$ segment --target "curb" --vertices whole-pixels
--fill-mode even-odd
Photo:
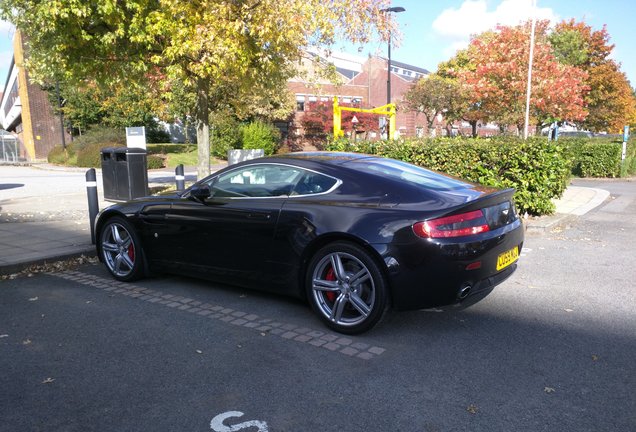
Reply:
[[[54,263],[59,261],[63,261],[76,258],[83,256],[91,258],[96,256],[95,246],[73,252],[46,257],[22,261],[5,265],[0,265],[0,275],[8,275],[20,272],[29,268],[29,267]]]
[[[526,226],[526,232],[529,234],[540,234],[547,233],[560,228],[564,228],[570,225],[578,219],[578,216],[573,214],[558,214],[549,216],[530,221],[524,221],[524,225]]]

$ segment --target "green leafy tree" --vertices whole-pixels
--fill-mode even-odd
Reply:
[[[377,29],[385,39],[388,34],[390,15],[380,10],[389,4],[386,0],[243,0],[230,1],[212,0],[191,1],[173,0],[130,0],[123,2],[116,0],[59,2],[42,2],[38,0],[5,0],[0,5],[0,16],[12,22],[27,36],[30,50],[29,67],[33,78],[42,80],[57,77],[76,82],[91,78],[100,83],[126,83],[150,81],[149,91],[159,99],[160,92],[168,87],[165,83],[177,80],[184,82],[196,95],[195,117],[198,144],[199,176],[209,173],[209,113],[238,103],[246,96],[267,89],[283,88],[287,79],[294,75],[294,66],[301,58],[306,47],[333,44],[338,37],[358,43],[367,42]]]
[[[440,115],[447,115],[451,120],[461,115],[461,109],[458,105],[461,99],[461,88],[455,79],[443,77],[437,74],[431,74],[426,77],[420,79],[405,93],[403,103],[406,109],[423,114],[426,120],[427,126],[429,133],[433,130],[433,125],[436,118]]]

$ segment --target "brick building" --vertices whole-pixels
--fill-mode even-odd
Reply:
[[[372,108],[387,104],[387,69],[388,63],[385,58],[375,56],[365,57],[355,56],[342,53],[329,53],[313,52],[315,62],[329,62],[336,67],[339,84],[324,80],[312,80],[310,71],[309,78],[296,78],[288,81],[288,88],[296,97],[296,112],[293,120],[294,130],[289,132],[302,138],[303,132],[301,124],[311,106],[310,102],[320,101],[329,102],[337,95],[343,105],[352,105],[363,108]],[[399,136],[423,136],[427,131],[423,116],[399,108],[404,94],[418,78],[425,78],[430,72],[425,69],[391,60],[391,101],[397,105],[396,128]],[[379,137],[382,131],[383,120],[378,119],[378,124],[371,136]],[[307,60],[300,68],[305,71],[312,68],[311,61]]]
[[[0,126],[5,130],[11,133],[17,138],[19,159],[29,161],[45,160],[50,150],[56,145],[60,145],[62,140],[60,123],[59,118],[55,116],[48,99],[48,95],[40,86],[29,81],[28,73],[23,66],[25,52],[21,32],[16,31],[13,42],[14,54],[5,84],[2,98],[0,104]],[[69,143],[71,138],[67,133],[66,138]]]

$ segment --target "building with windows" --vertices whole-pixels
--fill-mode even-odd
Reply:
[[[340,103],[344,105],[351,105],[363,108],[372,108],[387,104],[387,59],[376,56],[365,57],[336,52],[316,51],[308,53],[313,57],[305,60],[299,69],[305,72],[288,82],[288,88],[296,97],[296,111],[290,136],[302,136],[304,132],[301,125],[303,119],[311,109],[315,102],[331,103],[334,96],[338,96]],[[431,73],[426,69],[391,60],[391,101],[399,106],[396,118],[396,130],[398,136],[424,136],[426,124],[422,116],[415,113],[399,109],[404,94],[417,79],[424,79]],[[313,62],[330,63],[335,67],[336,77],[334,81],[316,79],[311,70]],[[384,130],[384,119],[378,117],[377,128],[370,132],[370,137],[380,138]]]
[[[21,32],[16,31],[13,43],[14,54],[8,74],[4,84],[3,95],[0,104],[0,127],[15,136],[17,155],[18,160],[32,161],[45,160],[50,150],[56,145],[60,145],[62,140],[60,119],[55,116],[48,99],[47,93],[38,85],[30,82],[28,73],[23,66],[25,54]],[[70,137],[67,133],[66,138],[70,142]]]

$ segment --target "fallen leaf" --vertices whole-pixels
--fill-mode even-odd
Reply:
[[[553,388],[549,387],[545,387],[544,390],[544,392],[550,394],[555,392],[556,390]]]
[[[592,360],[594,361],[598,361],[599,357],[596,355],[592,355]]]
[[[32,343],[33,342],[29,339],[27,339],[23,341],[22,344],[24,345],[28,345]]]
[[[472,414],[476,414],[478,411],[478,407],[476,405],[472,404],[471,404],[467,407],[467,411]]]
[[[196,350],[196,353],[201,354],[202,354],[202,351],[200,350]]]
[[[32,301],[37,301],[39,299],[36,295],[36,297],[29,298],[28,301],[34,302]]]
[[[49,384],[55,381],[55,379],[48,377],[50,378],[46,378],[43,382],[42,380],[42,384]]]
[[[262,335],[260,336],[266,336],[266,333],[264,332],[259,333]]]

